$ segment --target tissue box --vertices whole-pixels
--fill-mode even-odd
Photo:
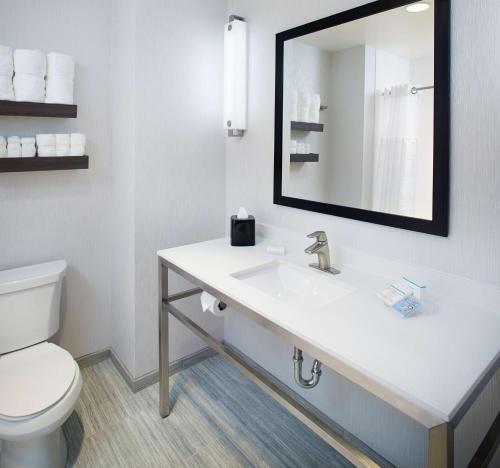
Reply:
[[[231,246],[255,246],[255,218],[251,215],[245,219],[238,219],[236,215],[232,215],[231,218]]]

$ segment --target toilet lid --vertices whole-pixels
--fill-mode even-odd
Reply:
[[[76,363],[68,352],[53,344],[46,342],[7,354],[0,357],[0,416],[5,416],[11,418],[23,418],[43,411],[58,402],[65,394],[74,380],[76,369]]]

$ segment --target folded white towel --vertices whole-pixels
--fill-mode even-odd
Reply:
[[[34,157],[36,154],[36,149],[34,144],[22,144],[21,149],[21,157]]]
[[[14,69],[13,60],[13,52],[11,47],[5,46],[0,46],[0,76],[12,78]]]
[[[56,147],[56,155],[59,156],[66,156],[70,155],[70,146],[68,145],[59,145],[59,143]]]
[[[21,157],[21,145],[19,144],[13,144],[9,143],[7,147],[7,156],[10,157]]]
[[[19,136],[11,136],[7,138],[7,143],[10,144],[17,145],[21,144],[21,140]]]
[[[15,99],[14,91],[13,86],[12,77],[6,76],[4,76],[0,74],[0,100],[7,100],[14,101]]]
[[[55,134],[55,142],[56,146],[62,145],[65,146],[69,146],[70,144],[70,134]]]
[[[55,75],[47,77],[45,103],[73,104],[74,100],[73,96],[74,92],[74,84],[73,80],[63,77]]]
[[[54,148],[56,144],[55,135],[53,134],[37,134],[36,137],[36,143],[38,147],[45,146],[54,146]]]
[[[21,140],[21,144],[24,145],[34,145],[35,143],[35,138],[33,137],[22,137]]]
[[[5,137],[4,136],[0,136],[0,146],[5,146],[7,145],[7,141]]]
[[[44,78],[46,74],[46,55],[42,52],[38,50],[16,49],[14,52],[14,69],[16,74],[29,74],[40,78]]]
[[[5,146],[1,146],[0,144],[0,158],[7,157],[7,147]]]
[[[43,157],[52,157],[56,156],[56,147],[54,146],[38,146],[37,148],[38,156]]]
[[[37,102],[44,102],[45,98],[45,82],[44,78],[26,74],[17,74],[16,72],[13,82],[16,101]]]
[[[71,145],[70,150],[70,155],[73,156],[81,156],[85,155],[85,146],[75,146]]]
[[[311,95],[310,93],[302,92],[298,92],[297,103],[298,107],[309,107],[311,103]]]
[[[86,138],[85,134],[77,133],[71,133],[70,136],[70,142],[71,146],[85,146],[86,142]]]
[[[75,61],[73,56],[59,53],[47,53],[47,76],[49,79],[55,77],[59,77],[64,78],[68,80],[74,80]]]

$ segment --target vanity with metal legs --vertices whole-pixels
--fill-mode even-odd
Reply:
[[[291,350],[295,350],[292,360],[297,383],[305,388],[315,386],[321,377],[321,365],[329,367],[384,401],[425,427],[428,431],[428,467],[452,467],[454,454],[454,430],[498,369],[500,358],[494,356],[489,366],[475,383],[451,418],[442,417],[428,405],[419,402],[372,377],[369,373],[365,373],[305,339],[285,328],[238,299],[239,290],[233,296],[228,289],[214,287],[217,279],[212,282],[202,275],[198,276],[195,268],[189,268],[166,253],[176,249],[159,251],[159,336],[160,414],[162,418],[169,415],[169,344],[168,339],[169,317],[171,315],[202,339],[214,350],[233,364],[262,389],[274,398],[318,435],[356,466],[370,467],[379,465],[369,456],[349,441],[338,431],[315,413],[297,401],[272,379],[258,366],[225,342],[217,340],[179,310],[176,304],[179,300],[205,291],[291,343]],[[169,293],[169,270],[178,274],[193,284],[195,288],[173,294]],[[499,416],[480,447],[482,453],[475,455],[484,458],[488,457],[498,437]],[[316,359],[310,379],[302,374],[302,350]],[[220,254],[220,241],[215,247],[214,256]],[[206,250],[210,249],[210,243],[206,243]],[[196,251],[190,258],[197,258]]]

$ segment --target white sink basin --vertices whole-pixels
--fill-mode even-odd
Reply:
[[[339,299],[353,292],[354,288],[338,281],[334,276],[308,269],[285,262],[275,261],[257,267],[232,274],[232,276],[276,298],[294,305],[301,305],[311,307],[322,307]]]

